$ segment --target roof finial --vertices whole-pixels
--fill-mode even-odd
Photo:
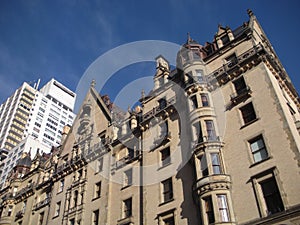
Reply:
[[[187,35],[187,43],[190,43],[191,39],[190,32],[188,32]]]
[[[145,97],[145,91],[146,90],[142,89],[141,94],[141,98],[144,99]]]
[[[254,14],[252,10],[251,9],[247,9],[247,14],[248,12],[249,17],[252,17]]]
[[[93,79],[91,83],[91,87],[95,87],[96,81]]]

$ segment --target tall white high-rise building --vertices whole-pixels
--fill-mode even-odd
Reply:
[[[0,149],[10,150],[16,146],[26,135],[25,133],[26,127],[29,121],[31,111],[34,105],[34,101],[37,90],[28,84],[29,83],[24,82],[21,87],[16,90],[4,103],[0,105]]]
[[[64,125],[72,125],[75,115],[73,112],[76,96],[76,94],[54,79],[52,79],[38,91],[39,81],[32,86],[28,83],[24,82],[21,87],[16,90],[4,103],[0,105],[0,149],[8,156],[0,162],[0,187],[4,184],[6,178],[10,170],[14,167],[24,151],[31,151],[33,157],[38,150],[49,153],[52,146],[56,146],[60,145]]]
[[[40,89],[35,95],[34,105],[32,109],[27,128],[25,131],[25,135],[31,135],[37,139],[41,142],[49,146],[56,146],[60,144],[63,127],[66,125],[72,125],[73,120],[75,116],[73,112],[75,102],[76,94],[54,79],[51,79],[47,84]]]
[[[65,125],[71,125],[75,116],[73,112],[76,96],[76,94],[54,79],[52,79],[38,91],[38,84],[39,82],[32,87],[28,83],[24,82],[22,86],[15,91],[13,95],[8,98],[0,107],[0,149],[10,150],[17,146],[19,142],[29,135],[31,135],[43,143],[49,146],[56,146],[60,144],[62,130]]]

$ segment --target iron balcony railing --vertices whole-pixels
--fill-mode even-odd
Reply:
[[[250,49],[238,56],[236,58],[234,61],[230,61],[220,67],[214,71],[209,75],[208,76],[208,80],[210,81],[214,79],[216,79],[223,74],[228,72],[230,71],[239,65],[253,56],[256,55],[264,49],[261,43],[259,43],[259,44]]]

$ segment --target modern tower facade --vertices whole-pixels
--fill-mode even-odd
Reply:
[[[162,56],[158,56],[153,88],[149,94],[143,95],[140,100],[141,106],[127,112],[125,116],[116,118],[113,112],[114,105],[105,97],[99,95],[92,83],[70,131],[59,148],[53,148],[49,158],[38,156],[28,164],[27,160],[23,160],[21,167],[31,168],[22,178],[16,179],[18,170],[14,171],[7,187],[0,191],[1,201],[1,213],[0,224],[54,224],[74,225],[79,224],[114,224],[121,225],[144,224],[172,225],[197,224],[233,224],[300,224],[299,172],[300,162],[300,104],[298,95],[272,47],[253,13],[249,10],[249,21],[236,29],[220,27],[212,43],[206,43],[203,47],[189,37],[187,41],[177,53],[177,68],[171,71],[168,61]]]
[[[16,165],[24,150],[26,152],[32,151],[33,156],[37,150],[49,153],[52,146],[56,146],[60,145],[64,125],[71,125],[75,116],[73,112],[75,102],[76,94],[54,79],[52,79],[38,91],[39,81],[32,86],[28,83],[24,82],[20,88],[0,106],[0,145],[3,151],[7,152],[7,158],[2,160],[1,164],[0,187],[3,187],[6,178],[11,169]]]
[[[71,125],[76,115],[73,113],[76,96],[76,94],[60,83],[54,79],[51,79],[48,83],[43,86],[35,96],[35,104],[31,111],[30,121],[28,121],[27,130],[25,133],[27,135],[31,135],[40,141],[40,142],[49,146],[49,148],[60,145],[63,128],[66,125]]]
[[[60,144],[62,128],[66,125],[71,125],[75,116],[73,112],[76,96],[76,94],[54,79],[52,79],[38,91],[38,83],[33,87],[25,82],[23,84],[19,89],[0,106],[0,148],[10,150],[16,146],[24,137],[31,135],[50,147],[53,145],[56,146]]]
[[[30,116],[31,110],[32,109],[35,97],[36,89],[30,86],[28,83],[24,82],[22,86],[15,91],[13,95],[8,98],[0,107],[0,148],[7,149],[5,150],[10,150],[18,144],[24,137],[26,128],[27,122]]]

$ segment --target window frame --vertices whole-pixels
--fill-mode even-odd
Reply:
[[[200,95],[202,107],[210,107],[210,101],[208,93],[201,93]]]
[[[128,198],[124,200],[123,200],[122,204],[123,202],[122,213],[123,213],[122,217],[123,219],[128,218],[130,218],[132,215],[132,197]]]
[[[172,177],[169,178],[162,181],[161,182],[161,204],[163,204],[174,200],[174,194],[173,185],[173,181]]]
[[[93,221],[92,222],[93,225],[99,225],[100,220],[99,217],[100,213],[98,208],[97,210],[94,210],[92,216]]]
[[[95,183],[94,190],[94,198],[92,199],[96,199],[101,197],[102,182],[101,181],[97,181],[99,182]]]
[[[258,119],[257,115],[252,102],[250,102],[246,104],[239,108],[240,113],[242,118],[243,124],[242,128],[243,127],[246,126],[254,122]]]
[[[64,178],[60,180],[59,181],[58,193],[59,193],[63,192],[65,180]]]
[[[212,224],[216,222],[214,212],[212,196],[207,196],[203,198],[204,210],[205,215],[206,215],[205,219],[207,220],[208,224]]]
[[[130,169],[129,169],[125,171],[124,172],[123,188],[125,188],[132,185],[133,181],[133,171],[131,167]]]
[[[210,153],[211,162],[212,168],[212,174],[214,175],[218,175],[223,174],[223,170],[221,160],[220,153],[218,152],[212,152],[214,153]],[[218,168],[219,171],[217,172],[216,173],[215,168]],[[217,158],[212,157],[214,156],[217,156]],[[217,159],[217,162],[215,162],[215,159]]]
[[[230,215],[228,203],[228,199],[226,194],[217,194],[216,197],[217,195],[217,200],[218,210],[220,222],[230,222]],[[220,201],[220,197],[224,198],[223,199],[223,201]]]
[[[242,76],[238,78],[233,81],[232,81],[234,88],[236,94],[239,95],[243,94],[245,91],[246,89],[247,91],[247,85],[243,76]]]
[[[280,186],[278,180],[278,174],[277,170],[274,166],[273,168],[269,169],[251,177],[251,179],[253,187],[254,194],[257,200],[259,212],[261,217],[266,217],[274,214],[269,214],[268,211],[267,203],[266,203],[261,185],[261,183],[263,183],[271,179],[274,181],[277,188],[277,190],[279,197],[280,197],[283,209],[284,212],[286,203],[284,198],[284,194],[283,194]]]
[[[160,157],[161,167],[164,167],[169,165],[170,163],[171,165],[171,151],[170,146],[169,146],[161,150],[160,151]]]
[[[248,143],[250,151],[251,157],[251,161],[253,164],[257,164],[262,162],[270,158],[269,153],[266,146],[263,135],[261,134],[255,137],[248,140]],[[253,144],[259,142],[257,141],[261,141],[261,142],[263,146],[258,148],[254,150],[252,146]],[[265,153],[261,154],[260,153],[261,159],[262,160],[256,160],[255,158],[255,154],[258,153],[262,152],[262,151]],[[263,158],[262,155],[265,155]]]
[[[58,217],[60,213],[61,203],[61,201],[58,201],[55,206],[54,217]]]
[[[212,141],[216,140],[217,136],[214,122],[213,120],[205,120],[205,124],[207,136],[207,141]]]

